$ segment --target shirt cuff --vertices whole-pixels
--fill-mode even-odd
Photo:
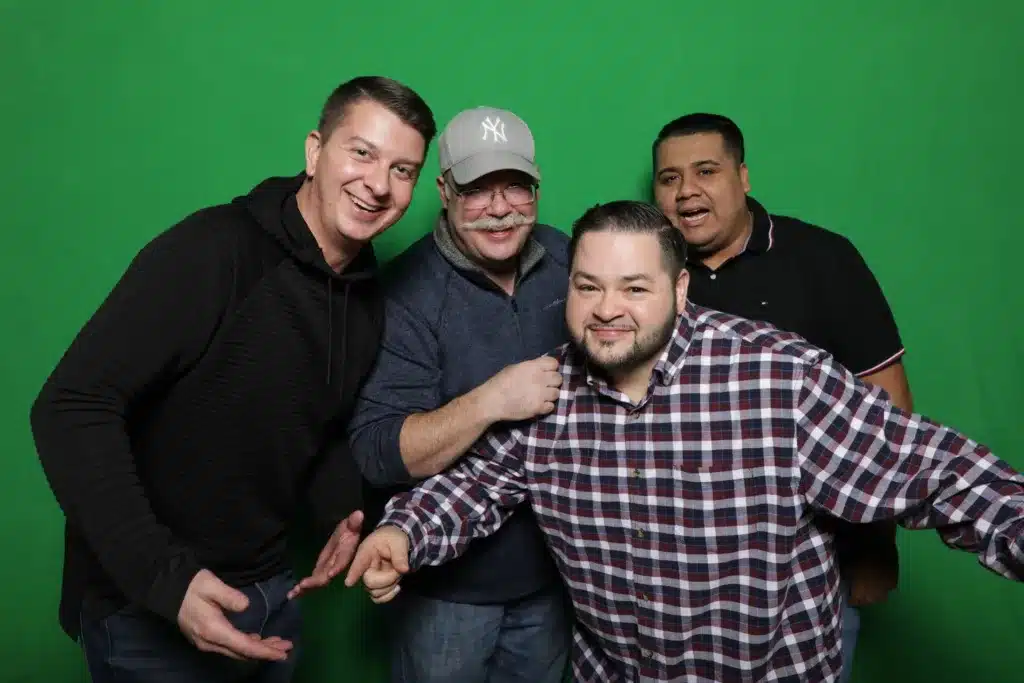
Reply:
[[[409,540],[409,555],[408,559],[410,571],[414,571],[420,568],[424,561],[426,541],[429,535],[428,525],[417,519],[413,512],[405,510],[393,510],[386,513],[379,523],[378,528],[386,526],[393,526],[404,532]]]

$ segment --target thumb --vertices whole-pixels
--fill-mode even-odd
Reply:
[[[213,577],[211,582],[206,591],[204,596],[210,601],[225,609],[237,612],[243,611],[249,606],[249,601],[245,594],[238,590],[231,587],[224,583],[218,577]]]

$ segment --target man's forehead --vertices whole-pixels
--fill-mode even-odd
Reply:
[[[723,137],[717,132],[701,132],[667,138],[658,146],[657,155],[660,162],[667,163],[682,161],[691,163],[704,159],[722,160],[727,154]]]
[[[649,233],[641,233],[622,231],[613,229],[584,234],[579,241],[573,270],[605,278],[620,278],[628,276],[643,275],[653,279],[662,268],[660,248],[656,237]]]
[[[334,133],[342,139],[359,141],[389,156],[402,157],[411,162],[421,163],[425,152],[425,144],[421,134],[384,106],[369,100],[352,104]]]

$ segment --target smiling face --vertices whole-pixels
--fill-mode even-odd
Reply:
[[[683,235],[688,244],[703,258],[722,252],[729,252],[741,249],[750,220],[746,199],[750,187],[747,167],[730,153],[721,134],[713,131],[669,137],[661,142],[656,150],[653,195],[659,207]]]
[[[583,234],[574,253],[566,313],[567,324],[574,342],[585,354],[591,363],[607,372],[621,389],[635,379],[645,386],[651,370],[673,335],[679,312],[685,305],[688,277],[685,269],[675,278],[670,271],[657,237],[650,233],[637,233],[610,229]]]
[[[518,257],[525,245],[537,220],[537,200],[539,192],[534,186],[534,181],[526,174],[512,169],[487,174],[457,191],[440,175],[438,185],[454,238],[463,253],[487,272],[503,273],[515,270]]]
[[[415,185],[424,160],[427,142],[421,134],[384,106],[368,97],[349,105],[339,124],[325,140],[319,131],[312,131],[306,139],[306,172],[310,179],[305,188],[307,195],[303,212],[329,263],[352,248],[367,242],[394,224],[403,216],[411,202]]]

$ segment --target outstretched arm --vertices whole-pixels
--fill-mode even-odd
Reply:
[[[981,565],[1007,578],[1024,580],[1024,478],[980,444],[918,414],[904,412],[892,404],[878,388],[872,388],[827,357],[807,370],[800,397],[798,435],[803,493],[810,506],[857,524],[893,519],[909,529],[935,528],[947,545],[978,554]]]
[[[451,469],[425,480],[410,492],[396,496],[389,501],[379,526],[391,525],[400,528],[408,535],[410,542],[409,564],[412,571],[424,565],[439,565],[454,559],[464,552],[473,539],[486,537],[496,532],[517,506],[527,498],[527,484],[523,458],[525,454],[524,435],[518,428],[485,435],[463,460]]]

